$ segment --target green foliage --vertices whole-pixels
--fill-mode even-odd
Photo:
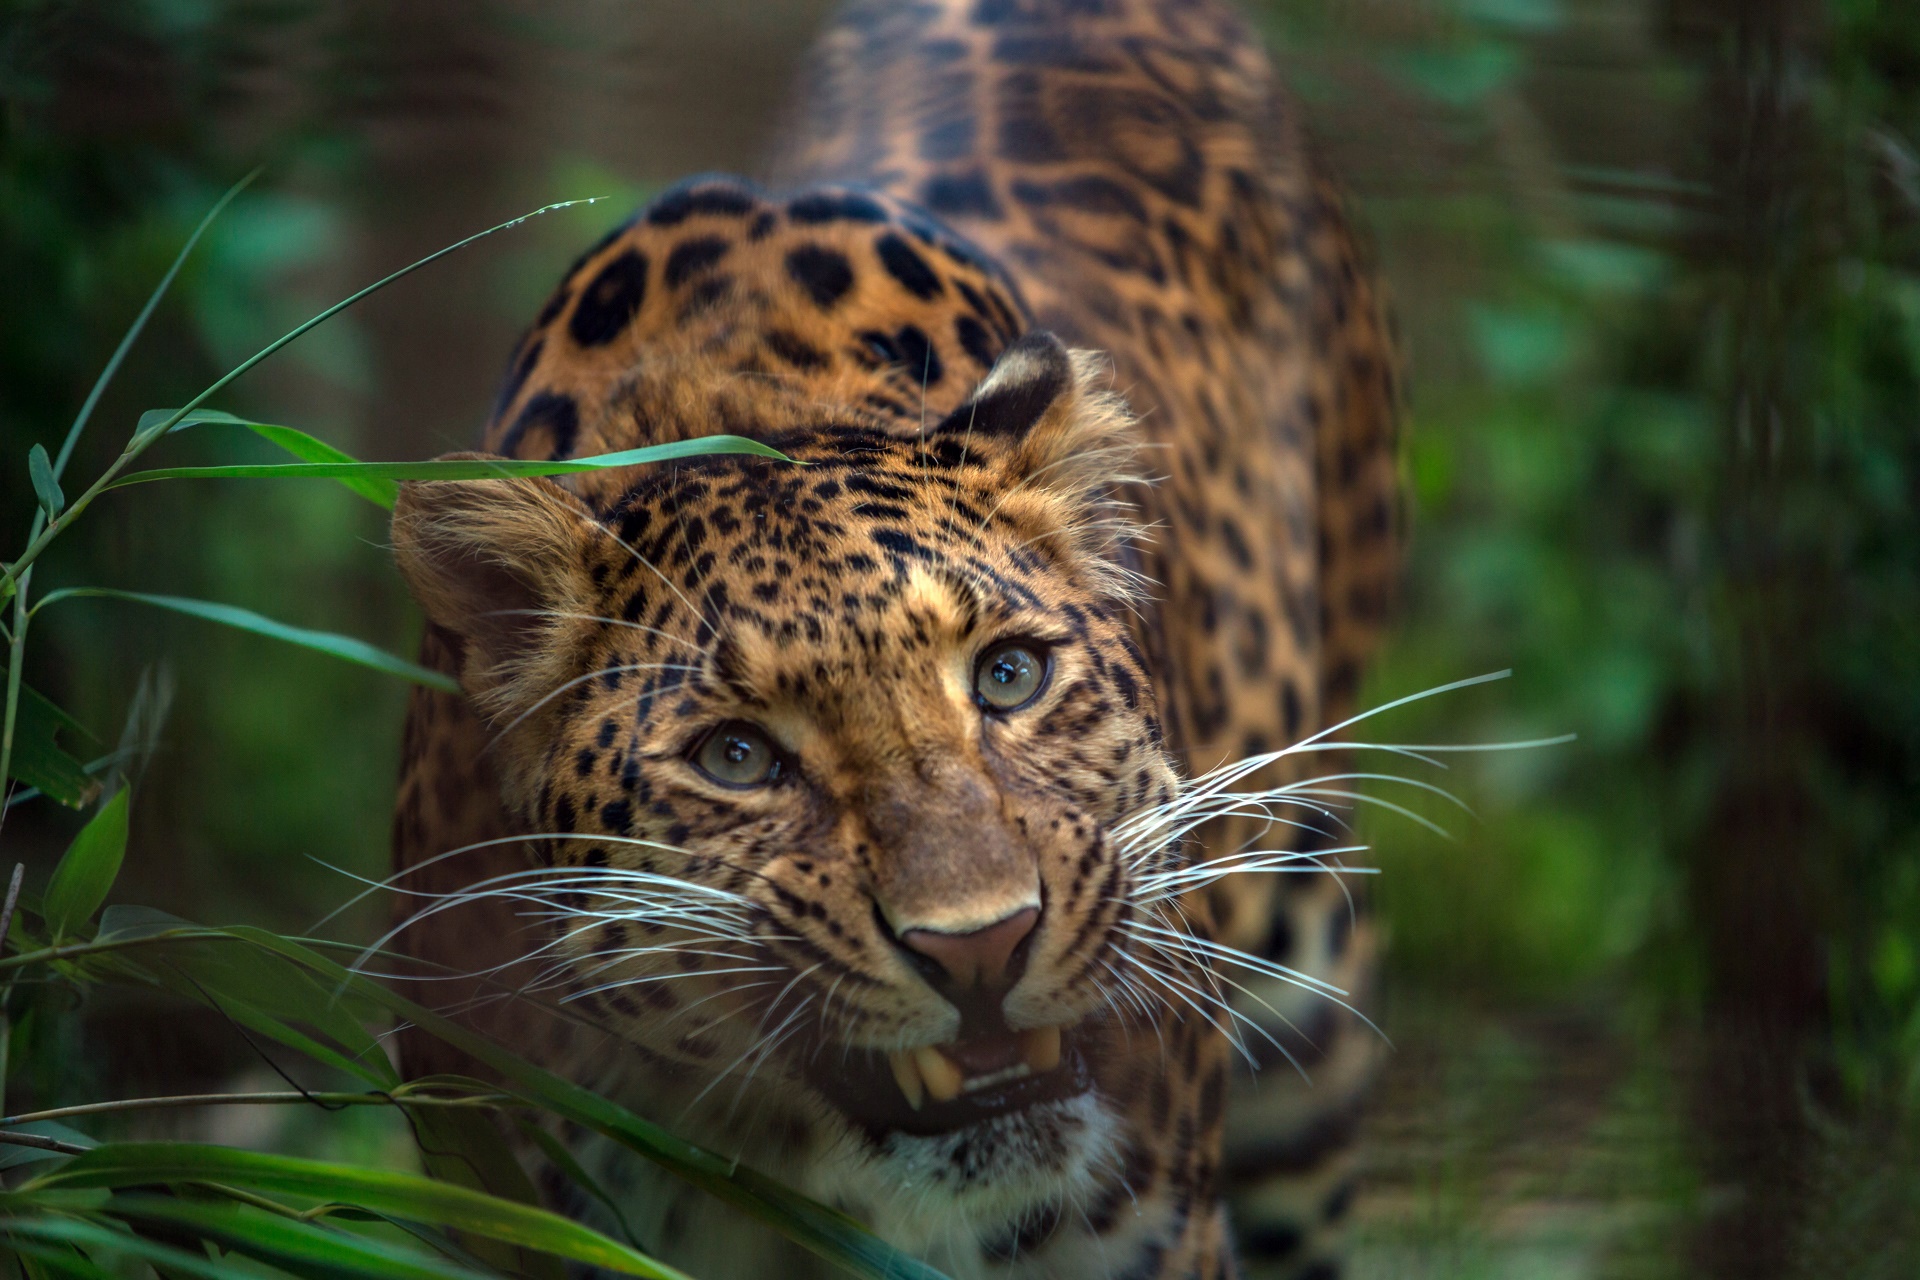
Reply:
[[[0,1191],[0,1237],[28,1272],[96,1277],[137,1258],[162,1275],[255,1276],[257,1266],[288,1275],[468,1278],[514,1274],[558,1280],[560,1259],[614,1272],[669,1280],[682,1274],[637,1250],[535,1205],[534,1190],[484,1111],[534,1108],[602,1133],[859,1276],[937,1279],[938,1274],[889,1248],[855,1222],[548,1073],[290,939],[261,929],[206,930],[142,908],[111,907],[94,922],[124,864],[132,790],[119,786],[75,837],[38,902],[19,901],[16,872],[0,930],[14,951],[0,961],[0,1090],[4,1090],[14,1031],[56,1020],[63,993],[107,983],[154,988],[209,1007],[225,1020],[368,1088],[337,1103],[403,1108],[432,1155],[426,1176],[190,1143],[78,1142],[45,1131],[54,1120],[156,1106],[136,1100],[17,1114],[0,1121],[0,1148],[55,1165]],[[73,586],[31,602],[32,564],[98,498],[125,484],[185,478],[331,477],[385,506],[398,480],[472,481],[642,465],[717,452],[785,456],[754,441],[722,436],[557,463],[492,461],[364,464],[296,429],[253,423],[196,406],[243,372],[344,308],[451,250],[440,251],[335,305],[243,362],[182,409],[144,415],[118,457],[68,508],[57,479],[108,381],[197,238],[196,231],[108,365],[74,423],[58,463],[35,443],[27,466],[40,501],[22,554],[4,567],[12,607],[0,773],[72,802],[88,774],[54,739],[76,722],[20,683],[29,623],[44,605],[86,596],[142,603],[261,635],[436,687],[457,688],[450,679],[348,636],[290,626],[236,606],[145,592]],[[146,449],[182,426],[211,421],[242,425],[308,462],[171,468],[122,474]],[[505,1090],[460,1077],[402,1083],[376,1039],[374,1026],[392,1018],[449,1041],[505,1079]],[[296,1089],[291,1099],[325,1105],[337,1100]],[[218,1095],[196,1100],[208,1106],[259,1100]]]
[[[128,840],[130,790],[122,787],[108,800],[78,834],[51,876],[45,895],[43,910],[54,939],[66,937],[95,914],[104,901],[113,881],[117,878]]]

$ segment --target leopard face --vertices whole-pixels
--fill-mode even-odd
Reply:
[[[651,472],[599,507],[547,480],[408,486],[394,520],[401,565],[434,622],[459,638],[462,684],[495,725],[504,797],[543,865],[495,889],[551,921],[536,942],[543,985],[723,1100],[770,1097],[838,1156],[842,1194],[939,1179],[990,1218],[1072,1186],[1091,1187],[1113,1144],[1097,1083],[1137,1053],[1124,1004],[1148,977],[1127,943],[1139,866],[1113,834],[1129,816],[1170,800],[1177,787],[1143,654],[1130,634],[1127,510],[1109,495],[1128,472],[1133,425],[1092,359],[1037,333],[1013,342],[970,396],[937,424],[903,437],[860,422],[750,422],[748,432],[794,459],[707,457]]]

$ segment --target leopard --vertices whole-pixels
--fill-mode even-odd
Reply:
[[[698,175],[662,192],[577,259],[509,359],[478,458],[563,462],[669,445],[672,458],[533,477],[403,483],[391,522],[395,561],[426,618],[420,661],[459,685],[411,693],[394,821],[396,947],[419,963],[419,999],[674,1132],[849,1214],[897,1248],[954,1277],[1335,1277],[1360,1173],[1356,1134],[1383,1049],[1368,1020],[1382,931],[1346,869],[1327,734],[1354,713],[1364,671],[1392,619],[1405,525],[1399,456],[1403,392],[1387,301],[1356,220],[1251,25],[1221,0],[855,0],[818,37],[764,173]],[[827,1274],[807,1250],[593,1134],[569,1128],[540,1182],[556,1208],[625,1230],[674,1266],[713,1277]],[[415,1076],[475,1068],[441,1039],[406,1033],[401,1058]]]

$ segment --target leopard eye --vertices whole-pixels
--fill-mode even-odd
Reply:
[[[779,754],[763,731],[752,725],[741,722],[729,722],[712,731],[693,752],[693,764],[712,779],[729,786],[752,787],[772,781],[779,776],[781,763]]]
[[[975,696],[984,708],[1003,712],[1017,709],[1032,701],[1045,683],[1048,667],[1043,647],[1031,641],[1005,641],[992,646],[983,653],[976,667],[974,678]]]

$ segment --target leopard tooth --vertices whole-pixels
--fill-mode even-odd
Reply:
[[[917,1061],[913,1052],[892,1052],[888,1056],[894,1078],[913,1111],[919,1111],[924,1105],[926,1090]]]
[[[928,1095],[936,1102],[947,1102],[959,1097],[964,1079],[961,1068],[933,1046],[921,1046],[912,1051]]]
[[[1022,1056],[1035,1075],[1044,1074],[1058,1068],[1062,1057],[1062,1034],[1059,1026],[1048,1026],[1030,1029],[1022,1033]]]

